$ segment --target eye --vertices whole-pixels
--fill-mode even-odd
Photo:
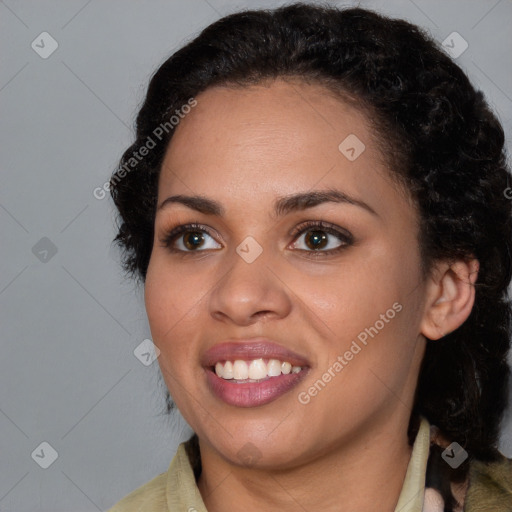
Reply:
[[[221,248],[221,246],[215,242],[208,228],[202,225],[193,223],[192,224],[181,225],[171,230],[161,241],[164,247],[168,248],[172,252],[198,252],[204,250]]]
[[[318,253],[323,255],[336,253],[353,244],[353,237],[349,232],[333,225],[322,221],[309,221],[295,228],[293,235],[299,241],[293,242],[292,248],[307,252]]]
[[[291,247],[300,251],[307,252],[315,256],[326,256],[340,251],[353,243],[353,237],[349,232],[324,221],[308,221],[295,228],[292,235],[295,241]],[[188,253],[219,249],[223,247],[215,241],[208,227],[195,223],[177,226],[161,239],[162,245],[172,252]],[[299,242],[302,237],[304,242]]]

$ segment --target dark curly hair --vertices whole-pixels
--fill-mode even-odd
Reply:
[[[111,194],[119,213],[119,229],[115,241],[123,248],[124,268],[144,281],[152,248],[158,177],[164,154],[174,130],[161,130],[155,138],[155,128],[169,122],[169,117],[201,92],[214,85],[242,87],[280,78],[319,84],[355,105],[370,119],[393,178],[408,192],[420,214],[419,245],[424,276],[428,275],[437,260],[453,261],[477,258],[480,264],[475,303],[469,318],[459,328],[427,346],[420,373],[409,431],[411,441],[414,437],[422,414],[450,440],[456,440],[475,459],[487,462],[495,459],[501,420],[507,404],[509,369],[506,359],[510,344],[511,305],[507,288],[511,279],[512,205],[505,193],[508,183],[503,129],[480,92],[475,90],[464,73],[429,36],[414,25],[359,8],[342,9],[297,3],[271,10],[251,10],[228,15],[209,26],[162,64],[153,76],[136,121],[136,140],[125,152],[111,180]],[[440,460],[441,450],[433,447],[426,478],[442,471],[448,476],[441,482],[462,481],[468,473],[468,460],[455,471]],[[447,485],[433,481],[429,482],[444,494],[447,512],[456,504]],[[154,148],[134,163],[133,158],[151,138]]]

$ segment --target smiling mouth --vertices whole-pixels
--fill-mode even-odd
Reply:
[[[290,362],[277,359],[270,359],[259,358],[250,360],[237,359],[233,361],[218,361],[215,366],[210,368],[220,378],[237,383],[260,382],[283,375],[296,374],[300,372],[303,368],[299,366],[293,366]]]
[[[250,360],[236,359],[232,361],[219,361],[213,366],[205,368],[208,387],[215,396],[227,405],[246,408],[262,406],[278,399],[296,386],[307,375],[309,367],[292,366],[289,362],[276,359],[266,360],[262,358]]]
[[[226,404],[238,407],[255,407],[263,405],[278,399],[292,389],[309,373],[310,367],[308,360],[303,356],[283,346],[265,338],[254,338],[243,340],[228,340],[210,347],[202,356],[200,361],[204,371],[208,388],[212,394]]]

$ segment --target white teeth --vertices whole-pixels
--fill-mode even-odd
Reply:
[[[249,374],[248,366],[246,362],[242,360],[237,360],[234,362],[233,369],[233,376],[235,380],[244,380],[248,378]]]
[[[250,366],[249,365],[248,375],[249,379],[257,380],[265,378],[267,375],[267,367],[262,358],[251,361]]]
[[[234,374],[233,365],[230,361],[226,361],[224,365],[223,371],[222,378],[227,379],[229,380],[234,378]]]
[[[267,374],[272,377],[275,376],[279,376],[281,373],[281,363],[280,361],[275,359],[270,359],[267,365]]]
[[[292,373],[298,373],[303,369],[299,366],[292,366],[290,362],[271,359],[266,364],[262,357],[251,361],[239,360],[232,361],[217,362],[215,366],[215,372],[218,377],[228,380],[244,381],[247,380],[255,382],[269,377],[276,377],[282,374],[286,375]]]
[[[290,363],[286,362],[283,362],[281,365],[281,372],[284,374],[289,374],[291,370],[292,367]]]

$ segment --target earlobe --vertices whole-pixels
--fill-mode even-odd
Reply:
[[[438,278],[432,278],[427,288],[427,303],[421,326],[421,333],[430,340],[437,340],[460,327],[469,316],[473,307],[475,299],[475,284],[478,276],[479,264],[477,259],[466,261],[460,260],[450,264],[445,262],[439,265],[435,274]]]

